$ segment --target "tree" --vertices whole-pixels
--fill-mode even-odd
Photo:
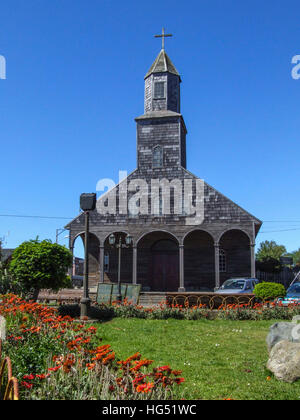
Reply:
[[[261,271],[266,272],[273,273],[280,272],[282,267],[280,261],[280,257],[286,254],[287,251],[284,245],[279,245],[274,241],[265,241],[261,243],[259,248],[256,254],[257,265],[257,269]]]
[[[265,241],[261,243],[256,255],[256,259],[259,261],[263,261],[267,259],[274,259],[280,262],[280,257],[281,257],[287,253],[287,251],[284,245],[279,245],[274,241]]]
[[[262,260],[257,260],[256,263],[256,267],[258,271],[269,273],[278,273],[281,271],[282,267],[281,263],[276,259],[275,258],[267,257]]]
[[[66,247],[53,243],[49,240],[40,241],[37,239],[22,243],[13,253],[9,268],[11,274],[14,278],[22,287],[25,292],[33,293],[33,299],[37,300],[40,289],[47,288],[54,290],[58,290],[64,287],[70,287],[70,280],[67,274],[67,270],[72,264],[72,254]]]
[[[296,266],[300,266],[300,247],[298,250],[292,252],[287,255],[293,258],[294,265]]]

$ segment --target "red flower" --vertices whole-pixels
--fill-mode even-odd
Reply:
[[[32,374],[28,375],[24,375],[23,378],[23,379],[32,380],[36,377]]]
[[[61,368],[61,366],[57,366],[53,368],[49,368],[48,371],[56,372],[57,371]]]
[[[48,374],[39,374],[41,375],[37,374],[36,377],[38,379],[44,379],[48,377],[50,375]]]
[[[31,389],[33,386],[33,384],[23,381],[21,384],[23,386],[27,388],[27,389]]]
[[[167,366],[158,367],[157,370],[161,372],[164,372],[165,371],[170,373],[172,371],[170,367],[171,366],[165,365]]]

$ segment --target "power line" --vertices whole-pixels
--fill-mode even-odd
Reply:
[[[30,215],[1,215],[0,213],[0,217],[4,217],[21,218],[26,218],[43,219],[58,219],[71,220],[74,218],[70,217],[65,217],[57,216],[59,217],[53,216],[48,216]]]
[[[295,228],[293,229],[285,229],[279,230],[269,231],[265,231],[259,232],[259,234],[268,233],[282,232],[291,231],[296,231],[300,230],[300,228]]]
[[[279,220],[277,221],[263,221],[263,223],[300,223],[300,220]]]
[[[51,216],[31,215],[25,215],[5,214],[0,214],[0,217],[22,218],[41,219],[63,220],[71,220],[75,218],[73,217]],[[259,234],[264,234],[282,232],[292,231],[296,231],[300,230],[300,226],[299,228],[297,227],[298,228],[288,229],[282,229],[278,230],[266,231],[259,232]],[[269,221],[263,221],[263,223],[300,223],[300,220],[288,220],[274,221],[267,220]]]

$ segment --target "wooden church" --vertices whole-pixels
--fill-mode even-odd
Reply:
[[[113,233],[118,243],[120,238],[124,244],[127,234],[133,238],[131,246],[122,248],[121,273],[121,283],[141,284],[144,291],[174,292],[179,291],[210,291],[219,286],[227,279],[233,277],[255,277],[255,238],[262,224],[260,220],[253,216],[205,182],[201,185],[201,218],[193,217],[184,210],[183,199],[188,197],[190,204],[196,208],[196,183],[201,180],[186,169],[186,141],[187,131],[180,107],[180,95],[181,77],[165,50],[164,45],[145,77],[144,114],[135,119],[137,127],[137,169],[106,194],[98,199],[97,208],[90,214],[89,283],[92,287],[99,283],[117,282],[118,272],[118,250],[110,245],[109,238]],[[81,213],[65,227],[70,231],[70,248],[73,253],[75,240],[79,237],[84,238],[84,214]],[[187,186],[191,191],[186,195],[183,190]]]

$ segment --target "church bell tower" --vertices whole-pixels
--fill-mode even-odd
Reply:
[[[187,132],[183,118],[180,112],[180,89],[181,79],[179,74],[164,48],[164,38],[172,35],[164,34],[164,29],[162,34],[155,37],[162,37],[162,48],[146,75],[145,80],[144,114],[136,119],[137,125],[137,166],[140,171],[152,172],[159,176],[159,172],[163,174],[170,172],[172,168],[182,167],[186,168],[186,136]]]

